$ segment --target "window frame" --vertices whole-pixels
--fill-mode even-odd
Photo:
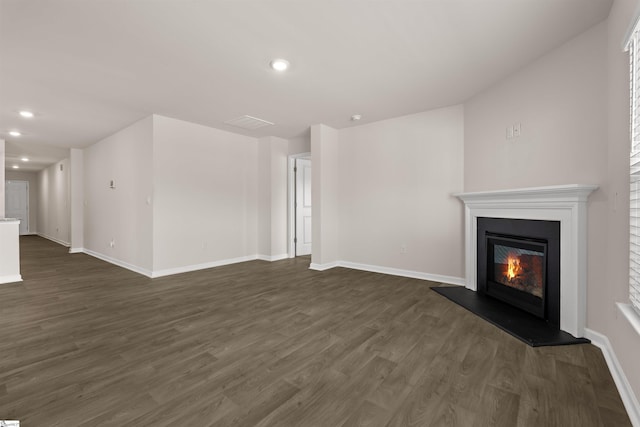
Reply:
[[[629,194],[629,272],[629,301],[634,310],[640,315],[640,21],[636,20],[625,44],[625,49],[629,54],[629,71],[630,115],[629,140],[630,144],[629,151],[629,181],[630,185]]]

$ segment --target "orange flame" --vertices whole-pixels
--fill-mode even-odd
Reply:
[[[521,271],[520,262],[519,258],[509,256],[507,260],[508,262],[507,275],[508,279],[512,279],[518,275]]]

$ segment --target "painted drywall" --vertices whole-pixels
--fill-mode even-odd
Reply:
[[[339,131],[325,125],[320,124],[311,126],[312,178],[313,187],[312,194],[312,268],[324,269],[333,266],[336,262],[340,261],[339,244],[340,229],[339,218],[340,213],[339,198],[340,185],[339,174],[340,159],[339,155]]]
[[[615,0],[608,19],[607,72],[608,105],[607,162],[607,178],[602,184],[603,190],[607,196],[606,211],[606,222],[595,225],[606,229],[606,238],[597,244],[604,244],[605,248],[604,266],[604,280],[600,282],[590,282],[589,318],[591,327],[608,337],[627,378],[633,387],[636,397],[640,398],[640,366],[637,359],[640,354],[640,337],[627,320],[614,306],[614,302],[628,303],[629,241],[629,175],[629,61],[628,54],[622,50],[623,39],[632,23],[632,19],[640,13],[640,0]]]
[[[66,246],[70,246],[70,218],[69,195],[69,159],[65,159],[52,165],[38,173],[37,228],[37,234],[44,237]]]
[[[81,252],[84,248],[84,151],[80,149],[70,149],[70,204],[71,226],[71,245],[70,252]]]
[[[258,218],[257,214],[258,152],[257,139],[183,121],[160,116],[153,116],[154,142],[153,180],[154,186],[153,244],[154,248],[153,267],[155,272],[171,271],[256,256],[257,252]]]
[[[622,51],[622,38],[630,23],[637,0],[616,0],[608,20],[595,26],[496,85],[471,99],[465,105],[465,162],[464,191],[477,191],[574,183],[597,184],[601,188],[590,196],[588,204],[588,253],[587,328],[608,336],[636,395],[640,395],[640,368],[637,364],[637,356],[640,352],[640,338],[616,308],[615,301],[628,301],[628,149],[629,145],[628,58]],[[521,122],[522,136],[506,140],[506,127]]]
[[[602,183],[606,173],[606,64],[606,24],[602,23],[545,56],[504,81],[470,100],[465,105],[465,191],[474,191],[574,183]],[[506,127],[520,122],[522,135],[513,139],[506,139]]]
[[[337,170],[329,170],[339,183],[340,257],[342,261],[460,278],[464,276],[464,247],[463,208],[459,200],[450,194],[463,190],[463,166],[464,122],[463,107],[459,105],[339,130],[339,164]]]
[[[153,187],[152,181],[153,175],[153,117],[147,117],[85,149],[84,154],[84,248],[95,255],[129,266],[148,274],[152,271],[153,251],[152,233],[153,215],[152,209]]]
[[[258,139],[258,253],[259,257],[268,260],[279,259],[287,256],[287,171],[288,141],[277,137],[267,137]]]
[[[0,168],[0,183],[4,183],[5,179],[5,171],[4,167],[5,163],[5,141],[2,139],[0,139],[0,165],[3,165]],[[5,218],[5,190],[4,185],[0,185],[0,218]]]
[[[259,254],[270,254],[271,250],[271,213],[270,204],[271,196],[270,173],[270,162],[271,152],[270,137],[258,139],[257,171],[258,175],[257,199],[258,217],[258,227],[257,246]]]
[[[37,230],[38,195],[39,191],[38,184],[38,172],[24,172],[8,170],[5,173],[5,180],[10,181],[8,180],[27,181],[29,184],[29,223],[28,234],[35,234]]]
[[[304,134],[294,138],[289,138],[288,153],[290,155],[294,155],[298,154],[309,153],[311,150],[310,131]]]

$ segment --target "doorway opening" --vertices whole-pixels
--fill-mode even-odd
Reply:
[[[311,153],[304,153],[289,156],[288,173],[289,171],[288,188],[289,203],[288,214],[288,254],[290,258],[311,254],[312,234],[311,220],[312,220],[311,207]]]
[[[19,235],[25,235],[29,234],[29,181],[13,180],[7,180],[5,183],[5,216],[8,218],[15,218],[20,220],[19,231]]]

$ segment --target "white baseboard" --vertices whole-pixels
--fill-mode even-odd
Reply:
[[[328,263],[324,264],[322,264],[312,263],[314,262],[310,263],[309,269],[319,271],[324,271],[332,268],[339,267],[339,262]]]
[[[286,252],[285,254],[275,255],[270,256],[268,255],[264,255],[258,254],[256,258],[256,259],[271,262],[278,261],[289,258],[289,256]]]
[[[70,243],[41,233],[35,233],[39,236],[46,239],[54,242],[61,245],[66,247],[70,247]]]
[[[22,277],[19,273],[18,275],[12,275],[0,276],[0,284],[14,283],[23,281]]]
[[[322,271],[337,267],[341,267],[365,271],[385,274],[418,279],[463,286],[465,285],[465,279],[458,277],[441,275],[394,268],[356,263],[345,261],[337,261],[331,263],[321,264],[311,263],[309,268],[313,270]]]
[[[463,286],[465,285],[465,279],[458,277],[441,275],[394,268],[349,262],[339,260],[338,265],[342,267],[366,271],[391,275],[418,279]]]
[[[104,254],[100,253],[84,248],[83,251],[86,254],[115,265],[129,270],[143,275],[149,277],[153,277],[151,271],[117,259],[108,256]]]
[[[613,378],[631,422],[633,426],[640,427],[640,405],[630,384],[617,358],[609,340],[606,336],[595,331],[585,328],[585,337],[591,340],[594,345],[600,348]]]
[[[71,248],[68,253],[83,253],[124,268],[146,276],[151,278],[155,278],[213,268],[221,266],[255,260],[276,261],[287,259],[289,255],[285,254],[272,256],[260,255],[252,255],[203,263],[166,269],[156,271],[152,271],[138,266],[133,265],[97,252],[84,248]]]
[[[259,259],[257,255],[250,255],[252,256],[247,256],[204,263],[167,269],[152,272],[150,277],[154,278],[183,273],[195,271],[217,267],[227,265]]]

